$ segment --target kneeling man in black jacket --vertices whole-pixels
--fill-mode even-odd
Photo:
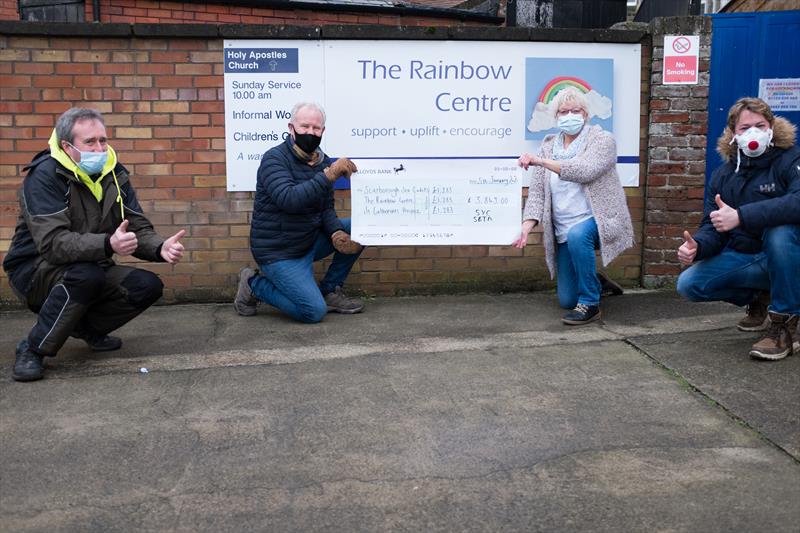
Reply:
[[[270,149],[263,155],[257,175],[257,186],[250,235],[251,250],[259,271],[247,267],[241,271],[234,307],[241,316],[254,316],[259,299],[279,309],[294,319],[306,323],[320,322],[328,312],[352,314],[363,311],[363,302],[349,297],[342,290],[342,285],[363,249],[361,245],[350,239],[350,219],[339,219],[334,209],[333,183],[341,176],[348,177],[358,169],[348,158],[331,159],[318,148],[325,126],[325,112],[318,104],[303,102],[294,106],[288,127],[289,135],[283,143]],[[313,276],[313,263],[332,254],[333,259],[319,286]]]

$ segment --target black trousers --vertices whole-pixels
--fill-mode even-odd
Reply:
[[[27,306],[38,315],[36,323],[28,335],[29,348],[42,355],[55,356],[70,335],[81,337],[102,336],[121,327],[154,303],[162,296],[163,284],[156,274],[141,269],[111,264],[103,266],[96,263],[82,262],[50,268],[40,268],[34,276],[30,288],[25,294]]]

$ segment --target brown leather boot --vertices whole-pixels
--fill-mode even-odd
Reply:
[[[750,351],[750,356],[757,359],[776,361],[782,359],[793,353],[793,336],[797,331],[799,315],[795,315],[783,314],[769,311],[770,326],[765,336],[753,345]]]
[[[746,316],[737,323],[737,328],[741,331],[763,331],[767,329],[769,325],[769,320],[767,310],[771,301],[770,292],[762,291],[757,298],[746,307]]]

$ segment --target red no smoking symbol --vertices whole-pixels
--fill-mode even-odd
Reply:
[[[672,46],[673,50],[677,53],[681,54],[686,53],[691,49],[691,43],[689,39],[685,37],[678,37],[673,41]]]

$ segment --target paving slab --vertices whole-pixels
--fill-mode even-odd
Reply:
[[[157,306],[119,331],[125,347],[111,354],[87,354],[80,341],[70,340],[58,358],[48,360],[47,379],[26,385],[0,378],[0,531],[178,531],[640,531],[689,532],[746,531],[796,532],[800,517],[800,463],[735,409],[709,400],[717,381],[696,385],[666,364],[682,344],[685,352],[708,341],[707,351],[732,352],[724,336],[741,313],[726,304],[687,304],[670,293],[641,291],[604,301],[604,322],[578,328],[561,326],[553,293],[373,299],[364,315],[330,317],[314,326],[296,324],[265,309],[256,318],[238,318],[228,305]],[[0,314],[0,368],[11,368],[14,344],[33,322],[29,312]],[[735,385],[743,390],[764,384],[756,380]],[[719,366],[722,360],[714,356],[706,364]],[[729,342],[749,342],[732,335]]]
[[[87,353],[81,340],[69,339],[57,358],[47,360],[49,378],[137,371],[141,366],[153,370],[180,370],[242,365],[295,363],[310,360],[350,357],[375,353],[416,352],[434,353],[458,349],[484,349],[494,346],[532,346],[624,338],[628,336],[689,331],[705,331],[729,326],[738,311],[726,304],[688,304],[670,292],[650,291],[630,291],[625,295],[606,299],[603,303],[603,322],[576,328],[565,327],[559,319],[566,312],[557,306],[554,294],[542,293],[495,295],[486,294],[407,298],[380,298],[367,301],[367,312],[352,316],[330,315],[320,324],[309,325],[296,323],[265,306],[260,307],[256,317],[239,317],[228,304],[156,306],[119,330],[125,344],[122,351],[97,354]],[[4,327],[0,333],[0,365],[7,356],[13,360],[13,348],[34,323],[32,313],[21,311],[1,314]]]
[[[5,388],[0,408],[4,414],[0,453],[4,464],[2,514],[8,531],[242,531],[373,531],[388,530],[542,531],[560,529],[607,531],[664,529],[672,531],[791,530],[799,519],[800,465],[683,387],[631,347],[617,340],[524,350],[460,351],[431,355],[371,356],[293,364],[61,379]],[[771,498],[752,507],[749,495],[768,492]]]
[[[760,338],[760,334],[740,332],[732,327],[710,335],[706,332],[693,332],[630,338],[630,342],[681,377],[790,454],[800,461],[800,353],[777,362],[754,361],[748,354],[750,346]]]

